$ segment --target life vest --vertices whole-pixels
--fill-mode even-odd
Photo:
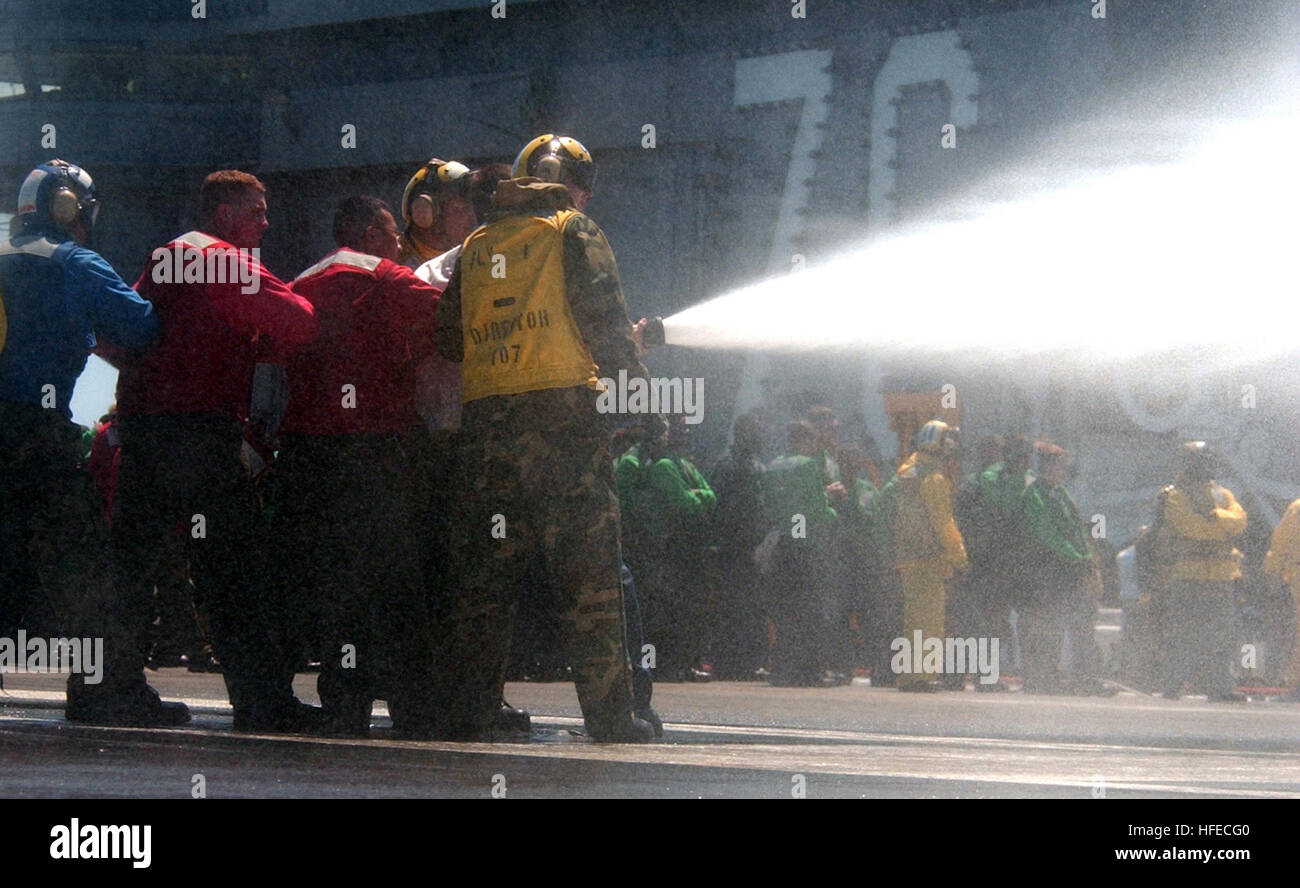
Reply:
[[[598,370],[571,313],[564,274],[564,227],[578,213],[573,210],[560,210],[548,215],[514,215],[480,228],[468,237],[460,258],[464,359],[462,364],[463,402],[494,396],[585,385],[598,390]]]
[[[24,243],[20,246],[12,239],[0,241],[0,257],[22,254],[37,256],[41,258],[50,259],[61,265],[63,260],[69,255],[69,249],[58,253],[60,244],[43,237],[36,237],[29,239],[23,236]],[[3,287],[0,285],[0,354],[2,354],[7,340],[7,317],[5,306]]]

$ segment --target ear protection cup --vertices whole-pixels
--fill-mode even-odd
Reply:
[[[562,171],[562,163],[558,158],[552,155],[547,155],[538,160],[536,168],[536,176],[540,179],[547,182],[559,182]]]
[[[462,163],[455,161],[444,161],[434,157],[414,173],[403,191],[402,206],[403,223],[408,229],[413,226],[424,229],[432,228],[443,208],[442,203],[446,193],[451,192],[467,194],[472,171]]]
[[[418,228],[427,229],[433,226],[435,218],[435,209],[433,201],[430,195],[425,192],[414,197],[410,205],[410,215],[412,223]]]
[[[53,159],[36,167],[28,174],[19,190],[17,212],[10,229],[24,230],[29,225],[58,227],[68,233],[77,222],[85,226],[87,233],[93,230],[99,207],[91,177],[81,168],[58,159]]]
[[[68,227],[75,222],[81,209],[80,201],[72,191],[66,188],[61,188],[50,197],[50,218],[61,227]]]
[[[512,167],[512,177],[532,176],[549,183],[572,185],[588,192],[593,192],[595,180],[595,167],[590,154],[582,144],[571,137],[546,134],[531,140],[518,154]]]

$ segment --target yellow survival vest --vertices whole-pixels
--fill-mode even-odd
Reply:
[[[578,213],[573,210],[560,210],[551,215],[512,215],[476,230],[466,241],[460,259],[464,359],[462,365],[463,401],[544,389],[586,385],[594,389],[599,387],[597,368],[573,318],[565,288],[563,234],[566,223]]]

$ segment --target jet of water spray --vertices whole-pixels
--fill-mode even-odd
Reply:
[[[1295,350],[1300,306],[1296,258],[1300,177],[1294,149],[1300,142],[1300,124],[1294,103],[1275,113],[1208,127],[1199,144],[1170,162],[1144,161],[1095,172],[1015,200],[988,203],[970,217],[902,230],[823,264],[744,287],[663,319],[667,343],[686,346],[788,350],[841,348],[899,354],[914,351],[1009,361],[1034,357],[1098,362],[1132,360],[1184,349],[1209,350],[1223,361],[1261,359]]]

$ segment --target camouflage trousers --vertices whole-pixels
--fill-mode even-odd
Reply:
[[[550,609],[563,628],[566,651],[589,734],[596,738],[613,734],[629,721],[632,711],[631,669],[627,651],[620,572],[619,511],[604,419],[595,411],[595,393],[579,387],[480,399],[464,405],[462,433],[462,485],[467,499],[456,534],[459,579],[442,605],[438,628],[440,637],[438,662],[447,735],[472,736],[489,728],[509,655],[518,593],[530,563],[536,560],[544,572]]]

